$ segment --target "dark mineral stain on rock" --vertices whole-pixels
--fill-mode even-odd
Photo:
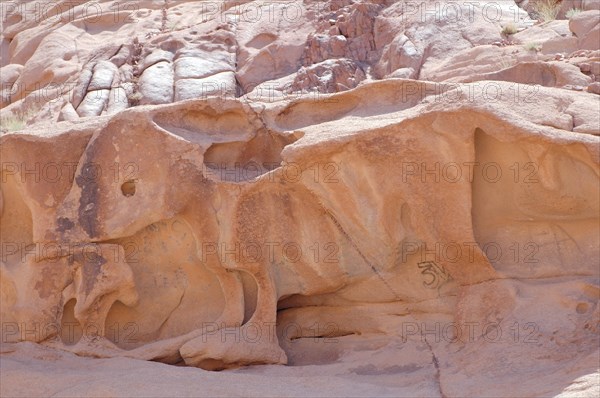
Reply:
[[[97,215],[98,209],[97,203],[99,198],[100,188],[98,182],[99,174],[98,165],[91,163],[87,163],[82,169],[81,173],[76,178],[76,183],[81,189],[81,195],[79,203],[78,217],[80,225],[90,238],[94,238],[99,236]],[[94,152],[93,146],[90,151]],[[90,153],[88,156],[92,156]]]
[[[52,296],[52,295],[56,295],[64,283],[65,276],[64,269],[59,266],[53,265],[55,266],[49,266],[42,268],[41,273],[41,278],[35,283],[34,289],[38,291],[39,297],[42,299],[46,299]]]
[[[90,255],[86,255],[85,261],[82,268],[83,276],[83,282],[85,286],[85,292],[87,296],[91,292],[98,277],[102,272],[101,268],[107,261],[102,257],[95,254]]]
[[[69,219],[64,217],[61,217],[57,219],[57,232],[64,232],[68,230],[70,230],[74,227],[74,223]]]
[[[73,256],[73,261],[81,264],[82,279],[86,296],[92,291],[99,275],[102,274],[102,266],[107,263],[107,260],[99,254],[93,250],[83,249],[85,250],[78,251]]]

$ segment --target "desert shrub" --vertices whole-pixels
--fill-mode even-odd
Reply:
[[[528,51],[538,52],[541,51],[542,46],[538,43],[530,42],[531,43],[526,43],[524,46],[524,48]]]
[[[546,22],[555,20],[557,16],[560,9],[560,3],[556,0],[537,0],[533,7],[541,19]]]
[[[143,95],[138,91],[133,91],[135,92],[128,93],[127,96],[129,103],[131,106],[135,106],[139,105],[140,102],[143,97]]]
[[[518,32],[518,30],[515,24],[511,23],[508,23],[508,24],[504,26],[501,32],[503,35],[508,36],[512,35]]]
[[[571,8],[573,9],[568,10],[565,15],[567,19],[570,19],[578,14],[582,12],[582,10],[577,8]]]
[[[0,118],[0,132],[3,133],[17,131],[22,130],[26,126],[28,121],[34,116],[36,115],[39,109],[31,108],[27,108],[29,109],[15,111],[8,115]]]

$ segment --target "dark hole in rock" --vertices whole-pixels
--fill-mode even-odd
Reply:
[[[129,180],[125,182],[124,182],[121,187],[122,194],[126,197],[130,197],[135,195],[136,191],[136,184],[134,180]]]
[[[578,303],[576,307],[576,312],[579,314],[583,314],[587,312],[588,308],[588,304],[583,302],[582,303]]]
[[[83,332],[81,325],[75,317],[74,313],[74,309],[76,304],[76,299],[70,299],[64,306],[61,322],[60,337],[62,341],[66,345],[75,345],[82,338]]]

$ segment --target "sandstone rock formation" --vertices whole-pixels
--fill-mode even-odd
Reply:
[[[600,17],[592,5],[570,18],[541,23],[531,20],[529,4],[432,2],[425,10],[419,3],[384,1],[213,2],[140,0],[129,2],[12,2],[2,5],[2,110],[0,216],[0,291],[2,395],[137,395],[502,396],[594,395],[600,391],[598,364],[600,327],[599,135]],[[147,384],[137,387],[122,376],[130,372]],[[48,379],[43,388],[27,382],[28,377]],[[506,36],[502,27],[513,22],[519,31]],[[89,381],[92,374],[102,374],[104,382]]]

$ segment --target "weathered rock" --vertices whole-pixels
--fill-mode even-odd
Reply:
[[[210,54],[206,53],[195,57],[188,56],[177,59],[174,64],[175,66],[175,76],[176,80],[183,79],[195,79],[204,78],[224,72],[233,72],[233,65],[224,57],[225,59],[211,58]]]
[[[594,94],[599,94],[600,96],[600,82],[594,82],[587,86],[587,91]]]
[[[160,62],[167,62],[171,63],[174,59],[174,55],[172,52],[159,49],[156,49],[149,54],[143,61],[140,66],[140,68],[142,71]]]
[[[551,62],[541,62],[521,63],[503,70],[496,72],[473,76],[463,80],[468,82],[480,80],[495,80],[510,81],[525,84],[531,84],[549,87],[584,86],[590,83],[592,79],[588,76],[584,75],[577,66],[561,62],[553,61]]]
[[[139,81],[139,91],[142,95],[141,104],[163,104],[173,102],[174,94],[174,74],[172,64],[164,61],[161,61],[145,69]]]
[[[114,114],[124,110],[128,108],[129,102],[126,89],[122,87],[115,87],[111,90],[108,102],[106,112],[109,114]]]
[[[110,94],[110,89],[100,89],[93,91],[88,91],[85,97],[81,103],[77,108],[77,112],[80,117],[99,116],[107,106]]]
[[[414,72],[410,75],[406,78],[416,78],[422,62],[423,54],[420,50],[418,50],[409,38],[403,34],[402,34],[395,38],[385,51],[386,52],[377,66],[376,70],[381,77],[392,74],[395,71],[401,68],[411,68]]]
[[[415,302],[432,296],[426,285],[434,284],[449,294],[504,274],[516,277],[582,274],[594,275],[597,247],[589,246],[597,237],[590,228],[598,221],[594,209],[599,199],[593,190],[598,164],[589,136],[570,132],[578,122],[571,118],[594,108],[591,98],[579,101],[577,95],[541,89],[531,103],[524,100],[518,109],[512,109],[511,83],[496,83],[504,94],[492,103],[481,100],[488,93],[472,86],[475,97],[462,96],[463,89],[448,87],[447,101],[430,102],[415,94],[409,104],[395,92],[431,92],[426,83],[402,81],[367,85],[328,99],[325,108],[319,101],[302,99],[285,106],[271,104],[258,120],[250,104],[219,98],[133,111],[89,122],[87,129],[99,132],[67,156],[80,158],[74,179],[41,186],[11,176],[9,191],[33,197],[26,203],[14,198],[6,202],[3,214],[31,211],[30,237],[36,243],[110,241],[125,248],[133,242],[141,265],[161,273],[162,258],[154,250],[156,244],[169,255],[189,236],[189,245],[198,249],[185,255],[190,267],[201,267],[203,283],[192,286],[193,268],[181,267],[161,288],[169,299],[153,308],[157,292],[150,279],[135,286],[141,308],[128,299],[130,308],[104,309],[89,319],[86,310],[75,308],[75,316],[82,325],[134,319],[148,331],[143,340],[124,351],[78,342],[72,350],[106,356],[124,355],[170,362],[181,355],[188,364],[212,369],[254,363],[285,363],[287,357],[274,337],[242,342],[222,341],[219,333],[206,340],[198,324],[234,325],[249,315],[248,325],[238,331],[245,334],[257,327],[262,330],[276,321],[276,305],[283,297],[297,297],[293,307],[305,305],[323,294],[330,294],[330,303],[363,297],[362,289],[380,292],[369,295],[367,301],[404,300]],[[449,164],[454,158],[508,168],[516,162],[528,160],[537,164],[535,185],[528,181],[489,183],[486,176],[457,180],[458,175],[423,180],[422,162]],[[293,242],[303,254],[315,242],[332,242],[336,248],[333,265],[325,269],[314,257],[291,260],[288,251],[275,254],[275,262],[248,261],[236,256],[229,260],[213,248],[259,245],[263,242]],[[540,264],[533,272],[507,260],[491,264],[479,248],[491,242],[507,247],[513,238],[545,247],[538,253]],[[458,264],[442,256],[429,262],[434,278],[423,285],[408,283],[420,273],[422,250],[439,242],[476,242],[471,260]],[[47,157],[63,164],[68,158],[54,158],[75,134],[71,129],[45,142],[34,135],[7,135],[1,148],[21,163],[26,160],[20,146],[50,145]],[[589,252],[546,239],[543,233],[555,216],[579,218],[586,227],[573,238]],[[168,308],[195,295],[193,302],[210,299],[202,284],[215,277],[223,290],[210,292],[220,299],[201,317],[175,323],[167,319],[182,317],[188,310]],[[335,179],[316,179],[304,173],[292,178],[280,161],[306,171],[316,165],[334,165]],[[561,157],[578,163],[580,185],[564,185],[571,171],[554,168]],[[244,168],[252,165],[279,164],[264,177],[247,179]],[[91,174],[88,164],[104,169],[123,163],[124,172]],[[501,212],[530,217],[528,227],[505,219]],[[42,322],[33,312],[18,312],[8,304],[2,311]],[[515,304],[485,305],[480,311],[501,310],[510,312]],[[173,240],[162,234],[152,237],[157,228],[183,235]],[[9,217],[5,237],[19,233]],[[75,296],[80,297],[85,278],[74,282]],[[285,135],[285,129],[303,132],[301,140]],[[565,155],[559,148],[564,140],[574,147]],[[391,197],[401,204],[401,215],[388,202]],[[514,201],[499,200],[499,192],[509,192]],[[19,274],[12,274],[8,282],[20,287]],[[14,270],[19,257],[13,255],[6,266]],[[412,139],[426,125],[432,133]],[[474,191],[472,206],[464,206],[463,200]],[[443,198],[427,194],[438,188],[445,192]],[[59,280],[69,277],[68,268],[60,268]],[[219,226],[222,218],[229,219],[234,228]],[[130,284],[117,291],[130,298]],[[585,117],[598,124],[598,114],[589,113]],[[135,263],[128,263],[134,275],[141,271]],[[257,293],[256,303],[241,298]],[[255,285],[240,274],[240,270],[253,277]],[[563,269],[564,262],[572,262],[574,268]],[[366,177],[379,189],[368,188]],[[304,118],[305,111],[314,115],[311,119]],[[479,319],[474,311],[468,321]],[[558,111],[568,102],[568,111]],[[425,221],[432,216],[435,226]],[[45,291],[56,293],[50,285]]]
[[[357,86],[366,76],[360,67],[354,61],[345,59],[326,61],[301,69],[297,74],[294,80],[286,90],[291,93],[298,92],[308,92],[333,93],[348,90]]]
[[[555,37],[544,42],[542,46],[542,53],[546,54],[550,54],[558,52],[562,54],[569,54],[578,49],[579,48],[578,41],[577,37]]]
[[[10,89],[14,83],[15,83],[22,72],[24,66],[17,64],[10,64],[0,68],[0,83],[3,89]]]
[[[113,86],[113,82],[118,85],[118,81],[114,82],[118,69],[113,63],[106,61],[101,61],[95,65],[93,71],[93,75],[86,90],[91,91],[105,89],[110,90]]]
[[[23,69],[23,65],[14,64],[10,64],[0,68],[0,84],[1,96],[0,100],[3,107],[9,105],[12,101],[13,95],[20,91],[18,86],[15,87],[15,83],[18,79]]]
[[[567,12],[574,9],[583,11],[596,10],[600,10],[600,0],[563,0],[560,4],[560,9],[558,13],[557,17],[561,19],[566,19]]]
[[[597,10],[591,10],[589,11],[581,12],[569,20],[569,28],[579,40],[579,48],[591,50],[598,50],[600,47],[600,17]]]
[[[29,1],[2,3],[0,146],[2,165],[0,185],[0,371],[2,396],[456,396],[597,396],[600,323],[599,217],[600,133],[598,21],[589,10],[571,19],[534,24],[523,9],[532,11],[533,1],[467,4],[348,0],[269,2],[111,1],[45,3],[45,14]],[[596,2],[572,0],[573,7],[594,10]],[[228,371],[213,374],[170,364]],[[512,22],[519,33],[501,33]]]
[[[74,121],[78,119],[79,115],[73,106],[71,102],[68,102],[61,110],[58,120],[59,121]]]
[[[178,101],[192,99],[205,98],[209,96],[214,96],[234,98],[236,95],[236,83],[235,74],[232,72],[222,72],[214,74],[209,77],[192,79],[181,79],[176,81],[175,86],[175,100]]]
[[[336,58],[344,58],[347,52],[347,40],[345,36],[341,35],[330,35],[318,34],[310,37],[307,41],[307,46],[305,56],[305,65],[310,65],[321,62],[325,60]]]
[[[586,11],[578,14],[569,20],[569,28],[573,34],[581,40],[585,38],[600,21],[598,15],[597,11]]]

